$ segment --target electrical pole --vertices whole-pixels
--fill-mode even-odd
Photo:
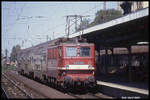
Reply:
[[[80,39],[81,41],[81,37],[83,34],[83,30],[82,21],[82,17],[84,16],[80,16],[80,24],[81,24],[80,26],[81,30]]]
[[[54,31],[53,34],[53,40],[55,38],[54,35]]]
[[[67,33],[67,38],[69,38],[70,26],[70,20],[68,15],[66,19],[67,25],[66,23]]]
[[[103,23],[106,19],[106,1],[104,1],[104,10],[103,19]]]
[[[48,38],[49,38],[47,34],[47,40],[48,42]]]
[[[80,28],[82,32],[80,35],[80,40],[81,38],[81,36],[83,33],[82,21],[83,17],[89,17],[89,16],[75,15],[67,15],[66,18],[66,27],[65,32],[67,36],[67,38],[69,38],[70,32],[70,28],[74,23],[75,25],[75,33],[77,30],[78,20],[80,20]],[[70,24],[72,20],[69,19],[73,18],[74,21],[73,22],[70,26]]]
[[[77,30],[77,14],[75,17],[75,33]]]

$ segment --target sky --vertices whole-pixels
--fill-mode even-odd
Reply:
[[[80,2],[58,2],[54,1],[48,2],[13,2],[15,1],[9,2],[3,1],[1,5],[2,5],[1,13],[1,19],[2,37],[2,46],[1,53],[5,54],[5,49],[8,49],[9,56],[12,50],[12,47],[18,44],[21,46],[21,49],[27,48],[47,41],[47,36],[52,39],[55,39],[59,37],[65,36],[66,18],[67,15],[81,15],[86,16],[86,15],[90,16],[85,18],[90,19],[90,23],[91,22],[93,21],[95,17],[95,13],[99,10],[103,9],[104,2],[101,1],[97,2]],[[107,3],[106,1],[106,9],[117,9],[117,2],[108,1]],[[72,25],[71,29],[71,33],[75,32],[74,31],[74,27]]]

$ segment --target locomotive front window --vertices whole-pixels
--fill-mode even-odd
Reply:
[[[77,48],[71,47],[67,47],[66,50],[66,56],[69,57],[73,57],[77,56]]]
[[[80,56],[83,57],[88,57],[92,54],[90,53],[91,51],[89,47],[81,47],[80,50]]]

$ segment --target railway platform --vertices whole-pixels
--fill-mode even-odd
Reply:
[[[122,79],[115,77],[117,78],[109,77],[110,78],[106,77],[108,78],[100,77],[101,76],[97,77],[97,84],[101,86],[101,92],[109,95],[110,96],[111,96],[124,99],[135,99],[148,98],[149,94],[148,86],[148,82],[132,82],[126,81]]]

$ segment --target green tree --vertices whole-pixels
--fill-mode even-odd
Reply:
[[[11,54],[11,61],[16,61],[17,59],[17,54],[21,49],[20,45],[15,45],[17,46],[13,46]]]
[[[2,54],[1,52],[1,62],[3,60],[4,56],[3,52]]]
[[[115,19],[122,16],[122,15],[121,11],[120,11],[113,9],[107,9],[106,12],[105,12],[103,11],[105,10],[100,10],[96,12],[95,17],[93,22],[89,23],[89,19],[87,20],[88,19],[84,19],[80,25],[78,26],[77,31],[80,31],[81,30],[81,26],[82,24],[82,29],[88,28],[102,23],[107,22],[111,20]],[[103,19],[104,12],[105,14],[106,13],[106,16],[104,22],[103,21],[104,17]]]
[[[105,21],[104,22],[108,22],[109,21],[117,18],[122,16],[121,12],[117,10],[113,9],[108,9],[107,11],[106,9],[106,14]],[[100,10],[98,11],[97,11],[96,15],[95,13],[96,16],[93,22],[90,23],[90,25],[88,25],[89,27],[99,24],[103,23],[103,19],[104,19],[103,14],[104,16],[104,10]]]

